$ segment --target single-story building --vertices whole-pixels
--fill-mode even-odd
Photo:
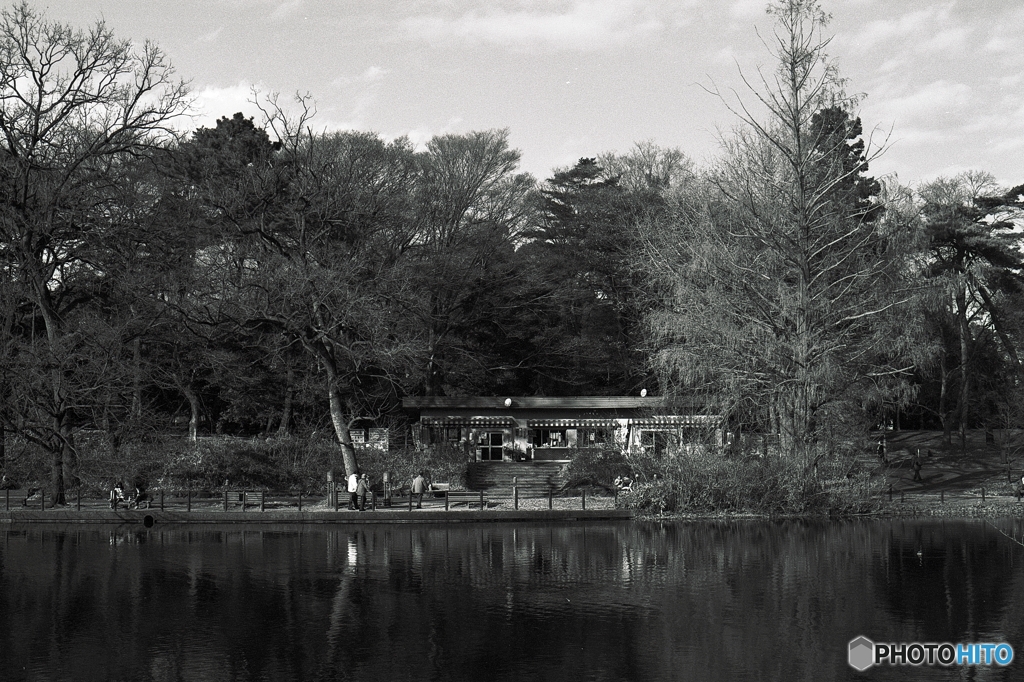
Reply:
[[[664,397],[602,396],[551,397],[478,397],[406,397],[402,405],[415,421],[413,434],[419,446],[443,444],[464,448],[469,459],[476,461],[512,460],[569,460],[573,449],[615,447],[634,453],[639,448],[663,453],[670,445],[693,443],[722,444],[722,421],[719,416],[696,414],[685,415],[669,413]]]

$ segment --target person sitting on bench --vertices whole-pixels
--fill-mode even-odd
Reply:
[[[128,501],[128,508],[141,509],[143,504],[147,509],[151,507],[152,502],[152,498],[144,487],[136,486],[133,494]]]
[[[28,506],[30,501],[38,500],[41,492],[41,488],[37,487],[30,487],[27,491],[26,497],[22,501],[23,506]]]
[[[120,503],[124,503],[127,508],[128,502],[124,494],[123,485],[121,482],[116,482],[110,493],[110,508],[116,511]]]

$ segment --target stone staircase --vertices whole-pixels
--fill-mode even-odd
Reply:
[[[562,472],[563,463],[555,462],[526,462],[483,461],[470,463],[467,474],[467,488],[476,491],[492,492],[498,494],[511,494],[513,476],[517,478],[520,497],[535,497],[546,496],[549,491],[556,491],[566,482]]]

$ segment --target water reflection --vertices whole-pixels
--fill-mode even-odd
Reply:
[[[187,529],[14,528],[0,532],[0,679],[33,680],[496,680],[845,679],[859,676],[846,665],[846,642],[861,633],[877,641],[1009,641],[1024,662],[1024,639],[1014,605],[1024,603],[1024,586],[1017,566],[1024,550],[984,522],[865,521],[644,524],[386,526],[327,530],[311,527]],[[960,679],[961,670],[894,668],[866,673],[881,679]],[[975,671],[980,679],[1019,679],[1022,662],[1005,669]],[[1004,520],[1002,530],[1020,535],[1022,529]]]

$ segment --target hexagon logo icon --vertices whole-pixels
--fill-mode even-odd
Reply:
[[[874,643],[870,640],[863,636],[860,636],[849,642],[849,654],[848,661],[850,666],[859,671],[864,671],[873,665],[874,651]]]

